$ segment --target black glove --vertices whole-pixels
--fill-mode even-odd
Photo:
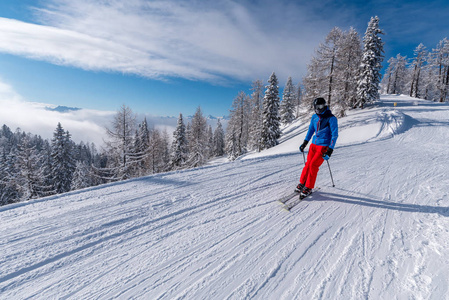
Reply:
[[[305,140],[304,140],[303,144],[299,147],[299,150],[302,152],[304,152],[305,147],[306,147],[309,141]]]
[[[328,148],[326,152],[323,154],[323,158],[326,160],[328,160],[331,156],[333,152],[333,149],[332,148]]]

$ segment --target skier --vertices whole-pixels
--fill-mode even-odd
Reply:
[[[325,98],[316,98],[313,103],[316,114],[313,114],[307,134],[303,143],[299,148],[302,153],[312,137],[313,136],[312,144],[310,146],[307,161],[302,171],[299,183],[295,190],[300,193],[301,198],[307,197],[311,194],[314,187],[319,168],[324,161],[329,159],[333,152],[338,135],[338,125],[337,118],[332,113],[326,104]]]

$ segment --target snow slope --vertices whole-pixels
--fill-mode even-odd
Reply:
[[[262,153],[252,154],[238,161],[179,172],[168,173],[92,188],[63,195],[0,207],[0,299],[333,299],[449,299],[449,179],[448,175],[449,121],[449,105],[420,101],[403,96],[384,96],[378,107],[353,112],[347,117],[339,120],[340,138],[330,162],[337,187],[331,187],[327,165],[322,166],[317,181],[321,189],[312,198],[301,203],[290,213],[283,211],[275,200],[295,187],[303,164],[303,157],[297,150],[305,135],[306,124],[296,124],[284,129],[286,133],[281,144]]]

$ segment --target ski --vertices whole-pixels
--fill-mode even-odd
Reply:
[[[291,212],[291,209],[301,202],[302,200],[303,199],[299,199],[295,201],[284,205],[283,208],[285,210],[289,212]]]
[[[312,197],[314,192],[320,189],[319,187],[314,189],[313,188],[313,192],[307,196],[302,196],[304,195],[299,194],[299,199],[290,203],[284,203],[283,209],[289,212],[290,212],[292,208],[299,204],[304,199],[310,197]]]
[[[302,200],[312,195],[313,192],[308,195],[306,195],[300,194],[299,196],[300,200]]]
[[[280,203],[284,205],[285,204],[291,199],[299,194],[299,193],[295,191],[290,194],[285,196],[284,196],[281,198],[277,200]]]

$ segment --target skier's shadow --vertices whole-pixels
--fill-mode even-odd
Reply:
[[[327,192],[320,192],[318,199],[312,201],[332,201],[364,206],[378,208],[401,211],[405,212],[418,213],[436,213],[449,218],[449,207],[412,204],[410,204],[393,202],[389,201],[385,201],[368,198],[364,195],[357,196],[343,195],[336,194]]]

